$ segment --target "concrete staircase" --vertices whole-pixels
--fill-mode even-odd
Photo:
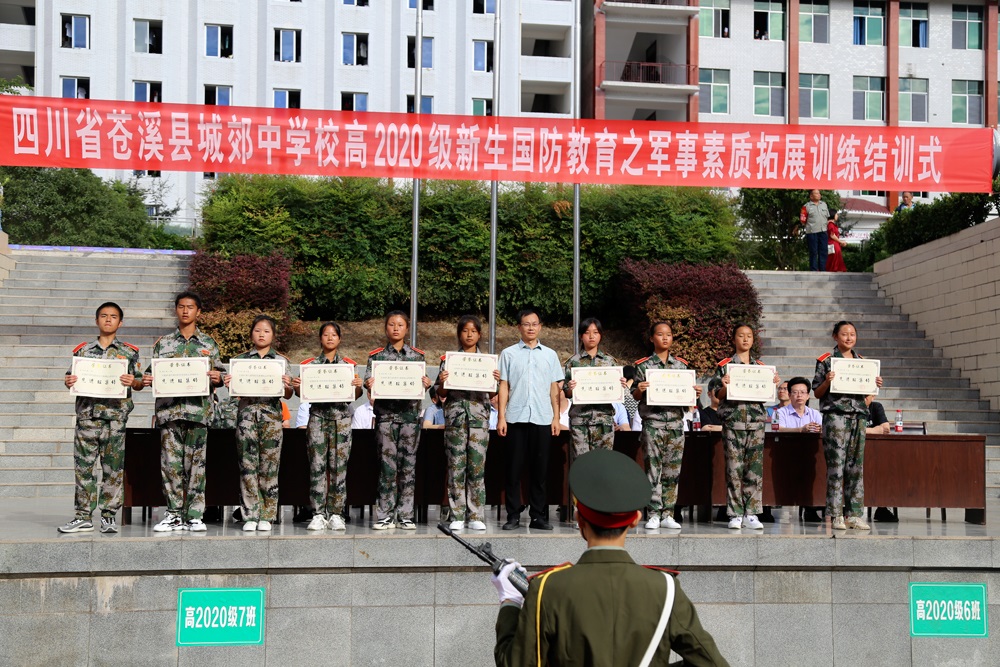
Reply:
[[[73,348],[81,342],[95,339],[94,310],[104,301],[116,301],[126,313],[119,337],[139,347],[143,365],[148,364],[153,342],[175,326],[172,303],[174,295],[186,287],[188,256],[101,252],[78,252],[51,250],[13,250],[11,256],[17,264],[0,288],[0,496],[71,496],[73,492],[73,401],[62,383]],[[152,394],[147,390],[135,394],[136,407],[128,422],[134,426],[151,424]]]
[[[765,362],[776,365],[783,380],[800,374],[812,381],[817,356],[833,349],[832,329],[837,320],[853,321],[858,329],[858,351],[867,358],[880,359],[884,386],[878,400],[883,404],[890,419],[901,409],[905,420],[926,422],[928,433],[956,433],[987,434],[987,484],[993,497],[1000,491],[1000,417],[960,373],[880,290],[872,274],[748,271],[763,304],[762,354]]]

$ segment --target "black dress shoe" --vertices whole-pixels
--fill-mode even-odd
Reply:
[[[898,522],[898,518],[886,507],[877,507],[874,513],[874,520],[881,522]]]
[[[506,523],[502,527],[503,530],[513,530],[519,528],[520,524],[519,518],[509,518]]]
[[[816,523],[820,523],[823,521],[815,508],[807,508],[809,507],[803,509],[802,520],[805,522]]]
[[[544,520],[540,519],[532,519],[529,524],[529,528],[541,530],[553,530],[553,526],[548,522]]]

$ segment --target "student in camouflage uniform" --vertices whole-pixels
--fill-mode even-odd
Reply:
[[[73,357],[108,359],[123,359],[127,361],[126,372],[119,377],[120,383],[128,388],[125,399],[103,399],[78,396],[76,400],[76,427],[74,439],[75,493],[75,518],[59,528],[59,532],[68,533],[93,530],[92,513],[99,503],[101,512],[101,533],[114,533],[118,531],[115,517],[122,501],[125,428],[128,416],[133,408],[131,391],[143,388],[138,347],[116,339],[116,334],[123,322],[123,311],[116,303],[106,302],[97,308],[95,317],[99,332],[97,341],[80,343],[73,351]],[[72,365],[66,374],[64,385],[70,389],[77,383],[78,377],[72,374]],[[99,459],[102,470],[102,477],[99,499],[95,469]]]
[[[208,427],[212,416],[212,400],[210,396],[158,397],[155,402],[155,420],[161,431],[161,469],[167,508],[163,518],[153,529],[157,533],[183,529],[198,532],[207,530],[203,520],[205,505],[205,451]],[[205,357],[210,360],[209,380],[213,387],[221,386],[223,367],[220,360],[219,348],[212,338],[198,329],[197,320],[201,310],[201,299],[196,293],[185,291],[176,296],[174,305],[179,327],[172,333],[161,337],[154,345],[152,356],[158,358]],[[143,377],[144,386],[151,386],[153,382],[150,365]]]
[[[346,501],[346,481],[347,465],[351,449],[352,417],[349,411],[350,402],[311,402],[310,406],[307,433],[310,464],[310,499],[313,516],[307,527],[308,530],[322,530],[328,527],[334,530],[346,530],[346,525],[342,516]],[[349,358],[340,356],[338,350],[341,340],[341,328],[336,322],[325,322],[320,326],[319,337],[322,351],[318,357],[306,359],[300,364],[348,364],[356,367],[356,362]],[[362,382],[356,372],[352,384],[356,387],[355,398],[360,397]],[[291,382],[297,394],[300,390],[301,378],[296,376]]]
[[[401,400],[375,399],[376,436],[381,462],[378,490],[377,519],[372,526],[377,531],[397,526],[407,530],[416,530],[413,521],[416,453],[419,442],[421,400]],[[365,386],[370,394],[374,384],[373,361],[424,362],[424,351],[409,346],[404,341],[409,325],[408,317],[401,311],[391,311],[385,318],[386,345],[370,351],[365,374]],[[425,390],[432,384],[425,374],[422,379]]]
[[[614,449],[614,408],[612,404],[600,404],[578,405],[574,402],[570,408],[569,413],[571,440],[571,461],[594,448],[610,449]],[[580,323],[578,333],[583,352],[578,353],[567,360],[564,366],[565,378],[563,390],[566,397],[572,399],[575,383],[572,379],[572,367],[607,367],[619,365],[614,359],[599,350],[603,329],[600,321],[595,318],[587,318]],[[626,380],[622,377],[622,386],[626,387]]]
[[[445,422],[444,441],[447,452],[449,501],[452,531],[464,528],[467,520],[469,529],[485,530],[485,463],[489,437],[490,399],[497,393],[446,389],[444,385],[450,375],[446,367],[446,355],[442,355],[435,391],[441,399],[448,398],[444,406]],[[456,332],[459,351],[474,354],[479,354],[478,344],[481,338],[482,324],[478,317],[467,315],[459,319]],[[499,370],[494,369],[494,381],[499,383]]]
[[[829,389],[836,374],[831,370],[831,358],[864,358],[853,349],[857,341],[857,333],[854,324],[841,320],[833,327],[833,335],[836,345],[832,353],[825,353],[818,358],[812,386],[816,397],[820,399],[820,410],[823,416],[822,434],[828,475],[828,485],[826,510],[832,521],[832,530],[854,529],[867,530],[871,528],[863,519],[864,503],[863,462],[868,410],[864,394],[832,394]],[[876,377],[876,385],[882,387],[882,377]]]
[[[241,490],[243,531],[269,531],[277,518],[278,496],[278,476],[283,435],[283,415],[281,397],[247,397],[240,397],[236,425],[236,437],[240,450]],[[292,395],[291,379],[287,371],[289,361],[273,349],[276,326],[274,320],[266,315],[258,315],[252,322],[250,333],[253,349],[234,357],[234,359],[258,359],[283,360],[286,371],[282,377],[285,400]],[[226,387],[230,387],[232,376],[226,373],[224,380]]]
[[[650,384],[646,377],[649,369],[668,369],[685,370],[689,367],[685,360],[671,355],[669,351],[673,343],[672,326],[666,322],[656,322],[650,327],[649,338],[654,347],[654,355],[635,361],[635,383],[633,395],[639,403],[639,413],[642,420],[640,443],[645,454],[646,473],[652,488],[648,517],[645,527],[653,531],[662,526],[679,531],[681,525],[673,516],[677,495],[677,482],[680,474],[685,440],[683,422],[685,408],[678,406],[653,406],[648,404],[645,394]],[[694,385],[696,397],[700,397],[702,387]]]
[[[718,413],[723,422],[723,435],[727,474],[729,528],[738,530],[741,526],[757,530],[763,530],[763,525],[756,515],[762,512],[763,460],[764,439],[767,414],[763,403],[727,400],[727,392],[730,379],[727,367],[731,364],[764,364],[758,359],[753,359],[750,352],[754,342],[754,332],[748,324],[738,324],[733,329],[731,338],[735,351],[734,355],[719,362],[715,376],[722,381],[722,387],[717,391],[720,402]],[[773,376],[775,385],[781,382],[777,373]]]

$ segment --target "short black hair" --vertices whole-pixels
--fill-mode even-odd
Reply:
[[[472,324],[480,335],[482,334],[482,322],[479,317],[470,314],[463,316],[458,320],[456,330],[456,338],[461,346],[461,333],[468,324]]]
[[[392,317],[397,316],[402,317],[409,327],[410,322],[409,317],[404,311],[400,310],[391,310],[385,315],[383,327],[387,326],[388,322]]]
[[[720,378],[714,377],[708,382],[707,388],[707,392],[710,394],[715,391],[716,391],[722,387],[722,382]]]
[[[108,301],[98,306],[95,312],[95,320],[100,317],[100,312],[106,308],[115,308],[119,315],[120,320],[124,320],[124,316],[122,308],[115,302]]]
[[[591,325],[596,326],[598,332],[603,338],[603,328],[599,319],[591,317],[580,322],[578,329],[578,338],[587,332]]]
[[[845,326],[853,326],[856,330],[856,326],[850,321],[843,320],[838,322],[834,325],[832,336],[836,336],[839,333],[840,329]]]
[[[603,540],[618,538],[628,530],[630,526],[624,526],[616,528],[605,528],[596,526],[593,524],[588,522],[591,532],[595,538]]]
[[[662,325],[666,325],[670,330],[672,336],[673,334],[673,327],[671,323],[666,321],[661,320],[653,322],[648,331],[648,338],[652,338],[655,333],[657,328]]]
[[[533,314],[538,318],[541,323],[542,317],[538,309],[531,306],[527,306],[519,311],[517,315],[517,322],[519,326],[525,317],[529,316]]]
[[[202,310],[202,298],[196,293],[189,290],[185,290],[175,296],[175,308],[178,306],[180,301],[184,299],[190,299],[194,301],[198,309]]]
[[[321,340],[325,331],[328,327],[332,327],[335,331],[338,337],[342,337],[340,324],[332,321],[327,321],[322,323],[319,329],[318,336]]]
[[[269,323],[272,329],[272,334],[276,337],[277,332],[277,328],[275,320],[270,316],[265,314],[261,314],[256,316],[252,322],[249,330],[251,334],[258,323],[263,322]]]
[[[811,387],[810,383],[806,378],[799,376],[793,378],[787,382],[787,386],[790,393],[793,386],[798,385],[806,385],[807,391],[811,392]]]

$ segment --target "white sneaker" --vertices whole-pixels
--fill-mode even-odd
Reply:
[[[465,526],[464,522],[460,520],[454,520],[449,525],[449,529],[453,531],[460,530],[464,528]]]
[[[183,523],[180,517],[170,512],[166,512],[162,520],[152,528],[154,532],[169,532],[183,529]]]
[[[728,524],[728,529],[740,529],[742,525],[743,519],[740,517],[731,517]]]
[[[203,532],[207,531],[207,527],[201,519],[190,519],[183,528],[192,532]]]
[[[468,528],[472,530],[486,530],[487,526],[484,522],[476,520],[469,521]]]
[[[673,529],[677,530],[682,528],[681,524],[676,521],[671,515],[665,515],[662,520],[662,524],[665,528],[669,529]]]
[[[742,525],[744,528],[748,528],[754,530],[763,530],[764,527],[756,515],[751,514],[744,517],[743,516]]]
[[[270,531],[272,528],[270,521],[262,520],[257,523],[257,531]]]
[[[404,530],[416,530],[416,525],[412,520],[406,519],[400,519],[398,522],[398,527]]]
[[[346,530],[346,524],[344,520],[341,515],[335,514],[329,519],[328,525],[331,530]]]
[[[650,530],[655,530],[660,528],[661,521],[659,515],[652,515],[647,521],[645,525],[645,529]]]
[[[863,530],[869,530],[871,529],[870,525],[866,523],[862,517],[849,517],[846,521],[846,525],[848,529]]]
[[[246,521],[243,526],[242,530],[245,532],[252,532],[257,530],[257,521]]]
[[[307,530],[314,531],[324,530],[327,526],[327,522],[323,515],[315,514],[307,526]]]
[[[392,516],[388,516],[380,520],[376,521],[371,525],[374,530],[384,530],[396,527]]]

